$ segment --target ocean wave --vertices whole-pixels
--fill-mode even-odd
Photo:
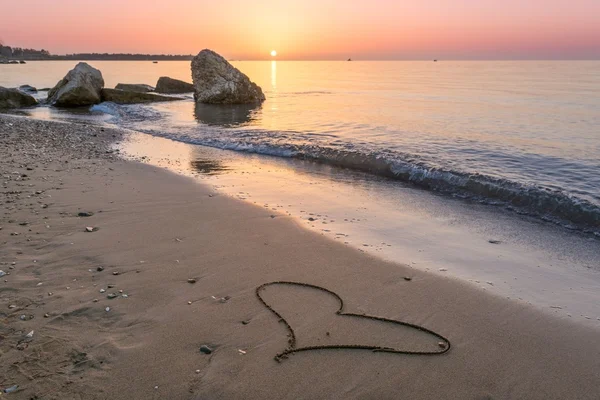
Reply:
[[[470,173],[431,166],[412,155],[389,152],[366,152],[356,149],[342,149],[310,144],[270,143],[242,140],[238,135],[233,142],[231,135],[213,136],[201,138],[190,135],[166,135],[168,138],[185,142],[230,150],[274,156],[307,160],[359,171],[404,182],[421,188],[497,206],[502,205],[521,214],[525,214],[563,225],[572,229],[577,229],[600,235],[600,207],[590,202],[559,190],[524,184],[504,179],[477,173]]]

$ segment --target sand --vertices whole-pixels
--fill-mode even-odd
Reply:
[[[455,280],[418,271],[404,265],[385,262],[304,229],[288,217],[219,194],[191,180],[145,164],[120,160],[107,146],[124,132],[82,125],[34,121],[19,117],[0,116],[0,167],[2,202],[0,213],[0,270],[10,273],[0,279],[0,389],[18,385],[18,390],[0,397],[20,399],[560,399],[599,399],[600,395],[600,338],[599,331],[547,315],[529,306],[493,296]],[[279,363],[273,358],[288,346],[287,327],[257,299],[255,288],[270,281],[303,282],[327,288],[342,297],[346,312],[384,317],[420,325],[450,339],[451,349],[443,355],[408,355],[358,350],[320,350],[293,354]],[[335,315],[339,303],[330,293],[305,287],[272,285],[261,294],[295,331],[298,346],[364,344],[410,351],[439,352],[439,337],[386,322]],[[200,352],[202,344],[212,348],[211,355]],[[88,217],[77,216],[82,212],[94,213]]]

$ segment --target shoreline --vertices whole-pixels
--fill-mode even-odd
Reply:
[[[3,389],[18,383],[20,390],[6,397],[27,398],[37,395],[71,398],[81,394],[86,398],[362,398],[449,398],[527,398],[532,399],[597,398],[600,366],[597,330],[546,315],[529,306],[481,292],[464,283],[399,264],[384,261],[308,231],[289,218],[232,198],[162,169],[120,159],[108,149],[121,132],[110,128],[0,116],[1,164],[4,180],[4,208],[0,221],[2,269],[13,267],[0,285],[3,324],[0,343],[0,383]],[[406,356],[355,351],[324,351],[293,355],[280,364],[272,358],[287,346],[285,328],[255,299],[255,287],[279,279],[320,285],[342,296],[349,311],[411,322],[439,333],[450,340],[453,348],[445,355],[430,357]],[[288,317],[303,345],[330,343],[358,343],[375,339],[376,344],[405,346],[406,350],[436,347],[436,340],[386,326],[346,326],[333,318],[330,299],[309,291],[275,288],[266,293],[269,301]],[[209,356],[198,352],[202,344],[214,350]],[[91,217],[77,217],[77,212],[95,212]],[[98,232],[85,232],[86,226],[99,228]],[[106,294],[115,291],[118,298],[106,299]],[[19,315],[35,315],[33,319],[21,320]],[[32,329],[33,340],[22,339]]]

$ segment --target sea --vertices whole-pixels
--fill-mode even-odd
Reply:
[[[579,297],[562,296],[563,305],[572,300],[575,308],[599,300],[600,244],[600,61],[231,61],[263,89],[267,99],[262,105],[244,106],[195,105],[192,93],[182,95],[182,101],[136,105],[100,104],[80,110],[62,110],[44,106],[16,112],[30,117],[117,126],[134,133],[119,149],[127,155],[196,176],[235,197],[297,217],[317,231],[368,252],[379,252],[393,259],[428,265],[425,269],[440,272],[442,264],[458,271],[458,276],[496,292],[502,281],[508,289],[497,293],[551,307],[563,289],[557,274],[577,288]],[[123,82],[154,85],[161,75],[192,82],[189,61],[90,61],[103,75],[107,88]],[[27,84],[40,88],[52,87],[77,63],[73,61],[33,61],[23,65],[0,65],[0,86],[11,87]],[[508,265],[489,264],[489,248],[479,253],[473,246],[460,247],[457,242],[481,238],[486,245],[501,247],[504,241],[519,243],[502,255]],[[540,265],[530,265],[536,273],[522,273],[533,257],[547,268],[545,278],[539,274]],[[423,255],[432,239],[436,244],[429,259]],[[600,319],[600,306],[588,309]],[[517,253],[537,254],[526,259]],[[517,276],[528,283],[516,284]],[[542,281],[544,290],[534,289]],[[327,226],[313,224],[317,219]],[[36,95],[43,100],[45,91]]]

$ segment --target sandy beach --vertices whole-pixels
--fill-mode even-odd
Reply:
[[[20,117],[0,116],[0,171],[2,191],[0,214],[0,269],[6,274],[0,278],[0,389],[13,388],[0,399],[546,399],[600,399],[600,344],[598,330],[543,313],[528,305],[487,294],[467,284],[375,258],[310,231],[284,215],[222,195],[211,188],[156,167],[120,159],[110,146],[127,132],[80,124],[40,121]],[[406,322],[426,329],[448,339],[451,346],[434,334],[391,322],[338,315],[339,302],[334,294],[306,286],[276,285],[265,287],[260,296],[285,322],[279,320],[257,297],[256,288],[274,281],[300,282],[325,288],[343,299],[345,312]],[[274,359],[289,346],[288,325],[294,330],[296,347],[358,345],[437,354],[411,355],[348,349],[312,350]]]

